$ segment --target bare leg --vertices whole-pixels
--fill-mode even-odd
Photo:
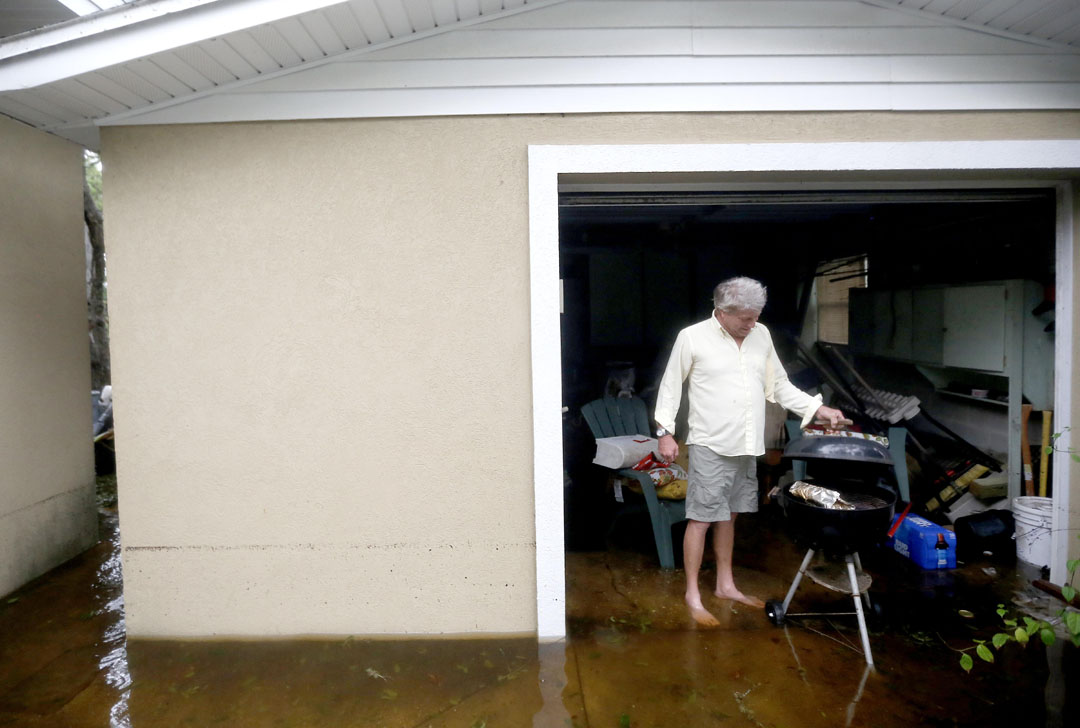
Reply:
[[[703,559],[705,538],[711,524],[688,519],[684,540],[683,558],[687,584],[685,595],[685,600],[694,621],[703,626],[714,627],[719,625],[718,621],[703,605],[698,583],[700,567]]]
[[[765,603],[756,597],[745,595],[735,586],[732,567],[732,559],[734,540],[734,524],[737,513],[731,513],[731,520],[713,523],[713,541],[717,566],[717,582],[715,594],[719,598],[729,599],[755,607],[763,607]]]

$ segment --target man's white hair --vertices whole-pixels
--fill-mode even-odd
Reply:
[[[767,298],[766,287],[757,280],[746,277],[733,277],[719,283],[714,290],[713,297],[714,307],[719,310],[727,312],[738,310],[749,310],[761,312],[765,306]]]

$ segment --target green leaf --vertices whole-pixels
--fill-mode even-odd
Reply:
[[[1053,447],[1049,445],[1048,445],[1043,448],[1043,450],[1044,454],[1048,455],[1052,455],[1054,451]]]
[[[1018,627],[1015,632],[1015,640],[1023,645],[1027,644],[1029,640],[1029,636],[1027,632],[1022,628]]]
[[[1000,649],[1003,645],[1009,641],[1009,635],[1002,633],[997,633],[993,635],[992,642],[995,649]],[[1021,632],[1024,630],[1016,630]]]
[[[1062,586],[1062,595],[1066,601],[1071,601],[1075,597],[1077,592],[1075,588],[1069,585]]]
[[[1069,572],[1073,572],[1080,568],[1080,559],[1073,559],[1067,561],[1067,569]]]
[[[1055,641],[1055,634],[1053,630],[1049,628],[1044,628],[1040,630],[1040,636],[1044,644],[1048,646],[1053,644]]]
[[[992,653],[989,648],[987,648],[985,644],[979,644],[976,651],[980,658],[987,662],[992,663],[994,662],[994,657]]]
[[[1069,632],[1074,635],[1080,633],[1080,612],[1069,612],[1065,614],[1064,621]]]
[[[626,713],[620,715],[618,721],[620,728],[629,728],[631,724],[630,718]]]
[[[1008,620],[1003,620],[1004,623],[1007,627],[1014,628],[1017,626],[1017,621],[1014,619],[1006,619]]]
[[[973,660],[969,654],[965,653],[960,656],[960,665],[966,672],[970,672],[973,666]]]
[[[998,610],[997,608],[996,612],[999,617],[1004,617],[1007,612],[1006,611],[1006,610],[999,605]]]
[[[1076,454],[1077,453],[1072,453],[1070,456],[1073,461],[1080,463],[1080,455]]]

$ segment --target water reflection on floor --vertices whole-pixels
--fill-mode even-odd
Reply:
[[[353,638],[293,641],[165,641],[124,639],[117,542],[112,537],[90,551],[0,602],[0,726],[128,727],[189,726],[313,727],[532,726],[608,727],[759,726],[1069,725],[1075,717],[1061,714],[1066,702],[1041,646],[1003,651],[995,666],[980,665],[972,676],[962,674],[953,648],[968,646],[990,622],[1002,576],[980,566],[965,578],[906,570],[884,560],[875,565],[884,573],[875,587],[893,613],[870,634],[878,670],[866,670],[853,620],[840,618],[774,627],[761,611],[712,600],[721,628],[697,631],[682,609],[682,572],[661,572],[646,549],[567,554],[568,641],[539,645],[533,638],[368,640]],[[764,596],[783,596],[801,555],[764,520],[744,526],[737,574],[744,590]],[[799,588],[800,608],[829,607],[838,597],[821,589]],[[958,606],[977,612],[974,621],[956,617]]]

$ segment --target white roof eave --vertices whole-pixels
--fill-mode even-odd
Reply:
[[[125,5],[0,41],[0,92],[34,87],[204,40],[224,34],[341,3],[346,0],[156,0],[152,2]]]

